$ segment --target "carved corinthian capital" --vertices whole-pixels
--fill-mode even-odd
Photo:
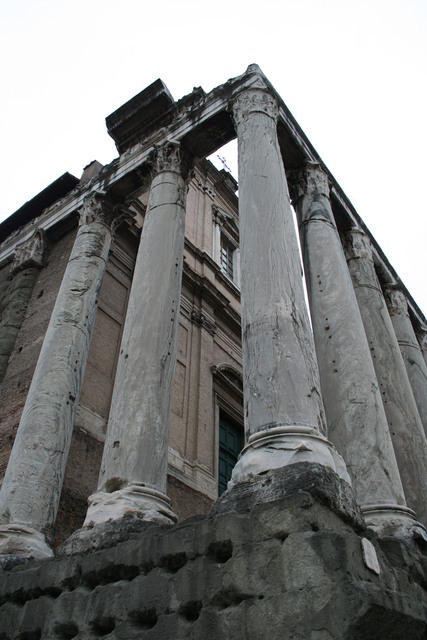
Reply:
[[[406,297],[404,293],[400,289],[395,286],[387,286],[384,292],[385,297],[387,305],[390,315],[409,315]]]
[[[94,223],[100,223],[112,228],[116,226],[116,208],[110,200],[106,196],[104,192],[95,191],[86,196],[83,201],[83,204],[79,211],[80,217],[80,226],[87,225]]]
[[[417,332],[417,338],[419,342],[421,348],[424,353],[427,353],[427,328],[425,327],[420,327]]]
[[[32,266],[40,268],[44,265],[44,254],[46,245],[44,233],[41,229],[36,229],[30,238],[16,247],[12,265],[11,268],[11,273],[13,274],[25,268]]]
[[[315,162],[308,162],[301,169],[293,170],[287,172],[287,177],[291,198],[294,204],[300,198],[305,195],[322,195],[329,198],[330,193],[329,188],[329,180],[327,175],[324,171],[319,163]]]
[[[357,228],[353,228],[348,231],[346,238],[347,241],[346,246],[346,253],[348,258],[366,258],[373,261],[372,247],[369,239],[362,229]]]
[[[155,145],[152,155],[153,168],[152,171],[154,176],[163,171],[170,171],[178,173],[181,173],[182,169],[182,164],[180,144],[178,141],[170,140],[161,145]]]
[[[262,88],[250,88],[239,94],[232,104],[232,111],[235,124],[237,128],[244,123],[251,114],[261,113],[277,121],[279,111],[276,98],[268,91]]]

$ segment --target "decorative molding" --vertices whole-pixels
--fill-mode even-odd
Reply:
[[[302,168],[294,170],[288,171],[286,175],[292,202],[295,203],[304,195],[322,195],[328,198],[330,197],[330,192],[329,179],[327,174],[318,162],[307,162]]]
[[[214,204],[212,206],[212,212],[214,223],[215,223],[222,227],[228,224],[232,227],[233,231],[239,234],[239,227],[236,218],[232,214],[221,208],[218,205]]]
[[[243,397],[243,382],[242,373],[236,368],[227,363],[219,363],[221,364],[211,366],[211,369],[214,379],[224,387],[233,389],[233,390],[241,400]]]
[[[426,353],[427,353],[427,328],[425,327],[419,327],[419,328],[416,334],[422,351]]]
[[[44,256],[46,247],[46,243],[44,231],[41,229],[36,229],[31,237],[17,246],[14,253],[11,269],[11,274],[13,275],[19,271],[29,267],[36,267],[40,269],[44,266]]]
[[[246,122],[249,115],[256,113],[260,113],[265,115],[277,122],[279,112],[278,101],[270,91],[264,88],[259,88],[255,87],[242,91],[236,98],[231,105],[233,117],[237,128]]]
[[[190,319],[192,323],[203,328],[211,335],[215,335],[216,331],[216,324],[214,319],[204,311],[198,308],[194,307],[191,312]]]
[[[346,235],[346,245],[345,250],[348,259],[356,258],[357,259],[366,258],[373,262],[373,254],[371,242],[368,237],[362,229],[354,227],[349,230]]]
[[[213,185],[210,185],[208,180],[204,181],[199,178],[200,177],[194,176],[194,187],[206,195],[213,200],[214,200],[216,196],[216,192],[212,186]]]
[[[79,211],[80,219],[79,226],[88,225],[95,223],[100,223],[111,228],[115,217],[115,208],[112,202],[107,197],[106,192],[100,191],[93,191],[83,198],[83,203]]]
[[[407,302],[405,294],[396,286],[391,285],[386,287],[384,291],[385,298],[390,315],[409,315]]]
[[[154,149],[151,154],[152,170],[153,177],[158,174],[165,171],[173,172],[181,174],[182,170],[181,147],[180,142],[173,140],[169,140],[159,145],[154,145]]]
[[[114,204],[104,191],[94,191],[86,196],[83,201],[83,205],[79,210],[80,219],[79,226],[89,225],[95,223],[102,224],[108,227],[111,231],[112,235],[116,233],[119,226],[125,223],[132,227],[135,214],[129,207],[123,204]]]

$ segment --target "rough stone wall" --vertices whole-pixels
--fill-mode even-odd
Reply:
[[[365,531],[347,504],[341,512],[330,498],[343,492],[334,473],[328,480],[322,470],[316,470],[310,483],[324,480],[329,488],[321,494],[308,490],[265,501],[246,510],[221,513],[205,518],[191,519],[170,529],[131,520],[122,523],[123,531],[105,531],[103,543],[108,548],[40,563],[30,562],[0,573],[0,632],[2,640],[22,639],[92,639],[102,637],[114,639],[199,640],[206,639],[237,640],[367,640],[420,640],[425,637],[427,605],[425,588],[427,577],[426,557],[418,547],[391,540],[381,542]],[[370,535],[379,561],[380,575],[371,570],[364,559],[362,539]],[[270,473],[259,481],[264,497],[269,495],[269,485],[274,479]],[[118,543],[123,534],[131,539]]]

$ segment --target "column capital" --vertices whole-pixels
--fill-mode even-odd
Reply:
[[[84,197],[82,206],[79,210],[80,219],[79,226],[87,225],[93,223],[100,223],[110,227],[113,225],[115,214],[115,206],[106,195],[106,192],[94,191]]]
[[[397,285],[387,285],[384,291],[384,295],[386,300],[390,315],[409,315],[406,296]]]
[[[126,205],[116,204],[109,198],[105,192],[99,191],[94,191],[84,197],[82,206],[79,210],[80,219],[79,226],[88,225],[95,223],[103,224],[109,228],[114,235],[119,225],[126,220],[131,221],[134,215]]]
[[[419,327],[419,328],[416,334],[420,345],[422,350],[427,352],[427,327]]]
[[[277,99],[273,96],[271,92],[262,86],[254,86],[239,93],[232,103],[231,108],[235,124],[237,128],[251,115],[257,113],[265,115],[272,119],[276,124],[278,117],[279,111]]]
[[[318,194],[329,198],[330,194],[329,183],[329,179],[326,173],[318,162],[307,162],[304,166],[299,169],[289,171],[287,174],[288,183],[292,202],[296,202],[305,195],[311,195]]]
[[[33,267],[42,268],[44,264],[44,255],[46,247],[45,235],[42,229],[36,229],[29,239],[27,239],[16,247],[11,268],[11,274],[13,275],[17,272],[28,267]]]
[[[179,141],[175,140],[168,140],[162,144],[155,145],[150,155],[151,166],[152,164],[151,170],[153,178],[160,173],[165,172],[171,172],[178,173],[184,177],[188,172],[190,163],[187,154],[183,153],[183,150]]]
[[[347,240],[345,250],[348,258],[365,258],[373,261],[372,243],[364,231],[359,228],[353,227],[347,232],[346,239]]]

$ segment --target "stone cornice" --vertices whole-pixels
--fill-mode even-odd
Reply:
[[[224,275],[220,267],[211,255],[195,246],[187,237],[185,240],[185,248],[189,251],[202,262],[209,265],[215,273],[216,276],[221,282],[240,303],[240,290],[231,279]]]
[[[195,293],[204,299],[215,311],[215,315],[220,318],[239,336],[241,329],[241,321],[240,316],[230,305],[228,298],[223,295],[208,278],[196,273],[184,262],[183,277],[183,287]]]

